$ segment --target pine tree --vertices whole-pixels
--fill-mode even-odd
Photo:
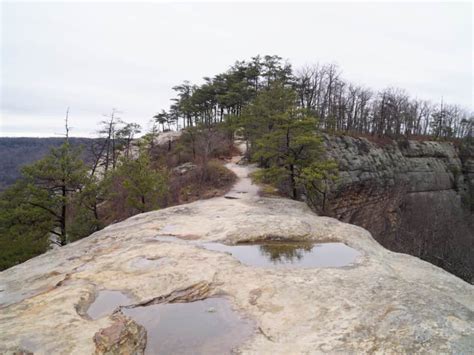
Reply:
[[[69,242],[69,225],[72,220],[69,214],[72,195],[84,188],[88,172],[80,158],[80,151],[72,148],[67,140],[58,148],[53,148],[47,156],[31,165],[24,167],[22,171],[23,178],[0,195],[0,268],[5,268],[24,261],[47,250],[48,246],[52,243],[62,246]]]
[[[316,130],[317,121],[312,117],[306,115],[303,111],[296,109],[291,109],[275,117],[274,125],[272,130],[256,141],[256,147],[253,159],[267,161],[268,167],[262,170],[261,175],[264,179],[286,186],[292,199],[297,199],[303,170],[312,164],[315,160],[319,159],[322,152],[322,141]]]
[[[29,203],[30,197],[24,181],[20,181],[15,184],[3,192],[0,196],[0,271],[22,262],[46,251],[49,244],[49,233],[54,227],[53,221],[49,212],[43,208],[37,207]]]
[[[22,171],[26,184],[28,203],[49,213],[53,223],[53,227],[50,232],[58,237],[57,244],[62,246],[68,243],[67,232],[68,210],[68,205],[71,194],[80,190],[86,181],[87,175],[87,170],[83,162],[80,158],[80,150],[72,148],[67,139],[59,148],[53,148],[49,155],[29,166],[24,167]]]
[[[141,152],[138,158],[134,160],[127,160],[123,161],[114,174],[116,178],[121,179],[122,183],[127,195],[127,204],[131,207],[136,209],[140,213],[156,209],[160,207],[160,200],[164,198],[168,192],[167,187],[167,175],[165,171],[153,168],[147,153]]]
[[[337,181],[338,175],[338,163],[332,160],[324,160],[322,161],[317,161],[302,169],[302,173],[300,179],[301,185],[303,186],[307,200],[307,202],[310,206],[323,213],[326,211],[328,195],[330,192],[331,185]]]
[[[269,89],[261,91],[251,103],[246,107],[239,120],[244,138],[247,142],[248,154],[252,156],[254,147],[256,146],[256,140],[263,135],[271,132],[279,115],[283,114],[294,107],[296,97],[294,91],[280,83],[274,83]],[[260,161],[261,166],[266,162]]]
[[[295,91],[283,84],[278,82],[272,84],[269,89],[260,92],[252,103],[247,108],[241,118],[244,134],[249,143],[250,156],[252,160],[259,163],[262,169],[256,174],[257,178],[280,187],[293,199],[298,199],[303,191],[318,192],[312,186],[322,188],[323,180],[337,173],[337,167],[325,160],[322,139],[319,133],[317,119],[310,114],[308,110],[297,108]]]

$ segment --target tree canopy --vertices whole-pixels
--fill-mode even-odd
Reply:
[[[431,135],[437,138],[462,138],[472,134],[473,122],[473,113],[455,105],[442,102],[435,104],[426,100],[411,98],[407,92],[400,88],[390,87],[377,91],[349,82],[343,78],[340,68],[334,64],[319,64],[309,65],[293,70],[291,64],[276,55],[255,56],[247,61],[238,61],[225,72],[211,77],[205,77],[203,85],[195,85],[187,81],[173,88],[177,94],[168,112],[163,110],[159,115],[161,122],[172,125],[178,128],[190,127],[200,123],[208,125],[223,121],[226,116],[241,116],[247,107],[256,97],[258,93],[269,89],[273,83],[279,82],[292,87],[296,95],[296,107],[305,109],[318,119],[318,128],[328,132],[349,132],[390,136]]]
[[[257,173],[257,177],[267,182],[277,185],[293,199],[299,198],[305,187],[309,184],[306,180],[310,178],[314,180],[319,178],[315,173],[311,175],[303,172],[318,162],[326,160],[323,155],[324,149],[316,118],[308,110],[299,108],[296,104],[296,95],[295,90],[281,82],[274,82],[266,89],[258,94],[255,99],[244,111],[241,117],[241,121],[245,132],[244,137],[249,141],[250,149],[250,158],[260,164],[262,170]],[[317,165],[321,171],[325,170],[325,165]]]

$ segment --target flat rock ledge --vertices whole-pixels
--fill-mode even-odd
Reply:
[[[87,316],[87,309],[101,290],[118,290],[127,295],[136,306],[164,302],[186,302],[213,296],[227,297],[236,312],[255,323],[254,334],[236,349],[237,354],[381,353],[474,353],[474,287],[441,269],[411,256],[390,252],[379,245],[366,230],[325,217],[318,217],[302,203],[283,199],[254,197],[238,199],[215,198],[138,215],[104,229],[84,239],[37,257],[0,273],[0,353],[32,352],[36,354],[141,354],[147,341],[143,328],[126,317],[117,309],[109,315],[94,320]],[[275,238],[293,240],[311,240],[317,242],[342,242],[362,253],[353,265],[340,268],[260,268],[244,265],[230,255],[202,248],[198,242],[219,241],[229,244]]]

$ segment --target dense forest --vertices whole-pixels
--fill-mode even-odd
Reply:
[[[23,166],[21,177],[0,196],[0,269],[9,267],[45,251],[53,245],[61,246],[88,235],[106,226],[135,214],[221,194],[230,186],[236,177],[222,165],[235,152],[234,141],[237,136],[247,144],[247,159],[258,164],[261,169],[255,175],[255,179],[278,189],[279,194],[294,199],[318,196],[317,202],[324,204],[329,188],[338,179],[338,163],[325,157],[322,133],[339,133],[360,135],[387,136],[393,139],[417,136],[439,140],[464,140],[472,138],[473,114],[457,106],[441,102],[436,104],[411,98],[401,89],[390,88],[377,92],[346,82],[336,65],[317,65],[295,70],[278,56],[257,56],[248,61],[236,62],[227,72],[205,78],[202,86],[185,82],[173,88],[177,94],[168,110],[162,110],[153,116],[151,129],[145,133],[138,124],[125,122],[118,117],[115,109],[99,123],[98,138],[91,140],[76,140],[68,137],[69,127],[66,119],[66,138],[58,142],[50,152],[32,164]],[[28,154],[26,150],[16,152],[12,149],[7,160],[12,167],[14,156]],[[172,130],[181,132],[174,136]]]

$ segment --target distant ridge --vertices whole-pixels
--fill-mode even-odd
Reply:
[[[51,148],[60,146],[65,139],[61,137],[37,138],[29,137],[0,137],[0,191],[4,190],[15,182],[21,175],[21,168],[26,165],[38,160],[45,156]],[[87,147],[93,139],[91,138],[78,138],[72,137],[68,139],[75,146],[79,146],[84,145],[83,157],[87,160],[88,154]]]

